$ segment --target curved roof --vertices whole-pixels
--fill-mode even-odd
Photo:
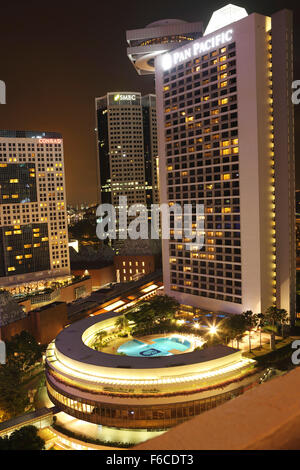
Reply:
[[[104,353],[93,349],[84,344],[82,337],[86,330],[96,324],[111,319],[119,317],[121,315],[110,312],[99,316],[89,317],[79,321],[71,325],[60,332],[55,341],[55,346],[58,352],[71,359],[83,363],[103,367],[125,369],[154,369],[189,365],[206,362],[230,355],[237,352],[238,350],[225,346],[219,345],[205,349],[186,353],[169,356],[145,357],[133,357]]]
[[[150,28],[158,26],[168,25],[171,24],[175,24],[186,23],[186,21],[178,19],[165,19],[163,20],[159,20],[151,23],[146,26],[146,28]]]

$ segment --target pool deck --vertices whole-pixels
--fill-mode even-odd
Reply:
[[[82,363],[89,366],[112,368],[126,369],[143,370],[143,374],[147,369],[154,369],[182,367],[213,361],[222,358],[223,361],[227,356],[232,356],[241,353],[237,350],[221,344],[200,350],[195,350],[191,352],[178,354],[167,356],[145,357],[134,357],[118,355],[115,350],[113,354],[102,351],[100,352],[92,349],[84,343],[82,338],[84,333],[91,327],[105,321],[112,321],[120,315],[118,314],[109,312],[98,316],[89,317],[72,324],[61,331],[55,339],[55,354],[64,356],[78,363]],[[128,341],[131,338],[124,338]]]

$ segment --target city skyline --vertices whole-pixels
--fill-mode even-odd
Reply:
[[[96,202],[96,170],[97,160],[95,144],[94,117],[94,99],[112,90],[135,90],[145,94],[154,92],[154,80],[152,76],[139,77],[126,56],[126,30],[141,28],[154,21],[172,18],[188,21],[202,21],[206,27],[212,11],[224,6],[225,2],[214,2],[205,8],[190,2],[171,2],[167,1],[162,4],[157,2],[142,6],[135,2],[130,15],[126,16],[125,5],[115,12],[111,6],[92,2],[85,13],[73,5],[71,14],[67,5],[59,5],[57,11],[54,4],[49,11],[45,6],[42,15],[35,1],[23,8],[19,1],[19,14],[24,19],[17,24],[17,30],[12,29],[10,23],[1,27],[2,57],[1,80],[5,80],[7,91],[6,104],[0,106],[0,128],[5,129],[31,129],[38,128],[61,132],[65,143],[67,203]],[[239,2],[249,13],[256,12],[268,15],[283,8],[293,9],[295,25],[300,15],[300,9],[295,1],[284,2],[280,0],[275,2],[267,1],[251,1]],[[295,65],[294,80],[300,73],[300,66],[298,56],[299,33],[295,30]],[[300,113],[299,106],[295,106],[296,140],[296,156],[298,152],[297,130],[300,124]],[[13,14],[13,4],[5,4],[3,9],[8,18]],[[296,167],[297,187],[299,187],[300,169]],[[100,14],[107,19],[102,26],[99,20]],[[82,173],[82,159],[85,163]],[[39,41],[35,41],[38,34]]]
[[[0,450],[99,450],[107,464],[180,463],[199,465],[193,450],[274,450],[299,449],[297,393],[300,378],[300,306],[300,219],[295,162],[300,144],[300,31],[294,32],[300,13],[295,0],[250,0],[236,4],[215,1],[205,7],[177,0],[146,4],[135,0],[128,5],[102,4],[91,0],[85,5],[39,4],[34,0],[25,5],[17,0],[2,7],[7,16],[0,34],[5,43],[0,82]],[[139,449],[156,450],[140,460]],[[161,449],[176,451],[161,455]],[[127,457],[118,455],[125,448]]]

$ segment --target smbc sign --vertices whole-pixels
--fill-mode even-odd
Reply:
[[[135,101],[136,99],[136,95],[134,94],[115,94],[114,97],[114,101]]]

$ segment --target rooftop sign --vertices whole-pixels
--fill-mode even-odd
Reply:
[[[135,101],[136,99],[136,95],[134,94],[117,94],[115,95],[114,96],[114,101]]]
[[[172,53],[163,54],[162,59],[162,66],[163,70],[168,70],[173,67],[187,60],[200,55],[209,51],[214,48],[221,46],[226,43],[231,41],[233,37],[233,29],[228,29],[228,30],[215,35],[205,40],[199,41],[193,41],[191,45],[183,49],[175,51]]]
[[[39,143],[42,144],[58,144],[62,143],[62,139],[39,139]]]

